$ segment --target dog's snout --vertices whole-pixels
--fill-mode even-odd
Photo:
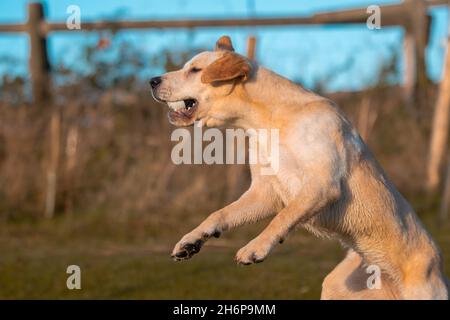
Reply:
[[[159,77],[154,77],[150,79],[150,84],[153,89],[154,89],[162,82],[162,78],[158,76]]]

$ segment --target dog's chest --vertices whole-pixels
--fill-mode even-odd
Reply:
[[[276,150],[272,147],[259,143],[258,157],[260,161],[257,172],[263,176],[265,182],[270,184],[274,193],[279,197],[285,206],[289,204],[298,194],[302,187],[302,183],[305,173],[299,166],[299,162],[286,150],[285,151],[282,147]],[[270,149],[270,153],[266,151]]]
[[[296,196],[301,188],[302,184],[301,179],[301,175],[297,172],[293,172],[286,168],[280,167],[276,175],[273,175],[269,180],[273,189],[276,194],[282,201],[286,207]]]

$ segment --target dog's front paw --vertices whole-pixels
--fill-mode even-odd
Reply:
[[[255,263],[259,263],[263,261],[269,253],[272,247],[273,246],[269,243],[254,239],[245,246],[238,251],[235,258],[238,264],[249,265]]]
[[[190,258],[195,254],[199,252],[204,242],[201,238],[193,241],[182,241],[178,242],[172,252],[171,256],[174,260],[178,261],[185,260]]]
[[[174,260],[178,261],[185,260],[191,258],[194,254],[198,253],[203,245],[211,236],[218,237],[220,236],[220,232],[216,231],[211,234],[205,232],[200,234],[200,235],[195,232],[190,233],[184,236],[175,246],[173,250],[171,255]]]

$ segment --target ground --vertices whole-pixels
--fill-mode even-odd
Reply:
[[[90,219],[67,217],[36,223],[1,224],[0,231],[0,299],[35,299],[39,298],[58,299],[131,299],[135,298],[150,299],[319,299],[322,280],[346,254],[336,242],[318,239],[300,229],[282,245],[278,246],[263,263],[249,266],[239,266],[233,260],[235,253],[264,227],[264,223],[242,229],[211,241],[203,248],[201,253],[188,261],[175,262],[170,259],[171,248],[190,226],[175,228],[175,232],[156,231],[148,227],[148,237],[138,226],[137,222],[128,220],[113,228],[99,216]],[[450,227],[436,227],[431,218],[425,223],[442,249],[446,263],[446,274],[450,275]],[[72,264],[80,265],[82,272],[82,290],[68,290],[66,286],[66,268]]]

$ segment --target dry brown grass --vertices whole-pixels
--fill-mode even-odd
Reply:
[[[167,205],[170,209],[183,208],[186,212],[201,207],[208,209],[220,205],[227,197],[227,172],[231,166],[186,165],[175,167],[170,158],[171,147],[170,134],[172,129],[168,123],[163,107],[154,103],[148,92],[143,91],[132,94],[118,89],[102,94],[97,101],[91,103],[79,98],[75,101],[68,99],[64,103],[41,107],[30,105],[10,105],[0,102],[0,217],[5,218],[17,218],[23,216],[42,216],[46,189],[45,177],[49,159],[50,113],[57,108],[61,115],[61,140],[57,182],[57,212],[84,211],[99,208],[115,213],[150,212]]]

